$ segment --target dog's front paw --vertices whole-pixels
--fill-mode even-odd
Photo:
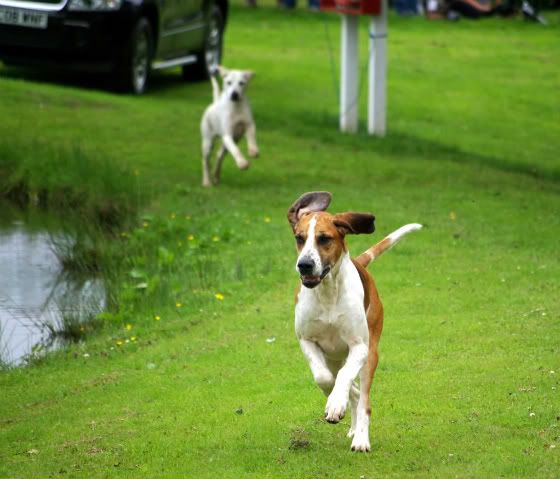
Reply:
[[[371,448],[369,439],[367,435],[359,434],[355,434],[354,438],[351,445],[351,450],[357,452],[369,452]]]
[[[259,155],[259,149],[256,147],[251,147],[251,145],[248,149],[249,156],[253,158],[257,158]]]
[[[206,178],[204,180],[203,178],[202,185],[204,187],[212,187],[213,185],[212,181],[209,180],[211,179]]]
[[[347,403],[347,398],[345,399],[331,393],[331,394],[328,398],[325,410],[325,419],[329,422],[334,424],[339,422],[344,416],[346,411]]]
[[[239,169],[244,170],[248,169],[250,165],[250,163],[246,160],[244,158],[242,159],[241,159],[236,162]]]

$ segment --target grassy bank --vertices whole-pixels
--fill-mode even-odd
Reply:
[[[558,238],[560,126],[558,15],[549,29],[517,20],[493,19],[485,22],[427,23],[421,18],[391,18],[388,135],[384,140],[337,133],[337,86],[329,58],[338,63],[338,18],[266,8],[253,11],[235,6],[228,29],[226,65],[250,67],[258,72],[250,88],[262,155],[247,172],[238,172],[230,159],[224,167],[222,186],[211,190],[201,188],[198,121],[211,93],[208,84],[181,84],[177,71],[156,76],[152,92],[144,98],[119,97],[73,81],[62,85],[13,69],[1,68],[0,150],[19,155],[28,138],[52,151],[81,151],[82,166],[67,162],[61,171],[86,170],[67,183],[91,193],[92,202],[131,183],[139,208],[137,221],[116,231],[110,245],[120,257],[119,280],[113,287],[119,306],[104,317],[106,327],[83,343],[24,368],[0,373],[0,389],[5,393],[0,415],[0,476],[14,477],[465,477],[556,477],[560,464],[559,353],[560,331]],[[334,427],[322,421],[324,399],[315,386],[293,334],[294,252],[285,210],[301,192],[316,189],[333,191],[333,210],[373,211],[378,219],[375,236],[349,238],[350,250],[358,252],[402,224],[416,220],[427,226],[371,267],[387,311],[380,366],[373,389],[372,454],[352,455],[345,435],[348,422]],[[41,164],[36,154],[20,159],[49,170],[52,159]],[[364,45],[368,34],[364,21],[361,33]],[[107,167],[91,166],[107,158]]]
[[[0,197],[7,199],[23,207],[32,206],[59,211],[63,214],[70,212],[75,216],[79,215],[86,221],[90,220],[103,227],[114,227],[122,224],[135,214],[140,204],[134,172],[125,170],[115,159],[106,154],[99,155],[92,151],[83,150],[77,142],[71,145],[42,140],[38,141],[26,139],[27,129],[23,129],[17,135],[4,137],[0,143]]]

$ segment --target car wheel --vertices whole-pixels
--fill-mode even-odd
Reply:
[[[128,44],[117,70],[117,85],[120,90],[133,93],[139,95],[143,93],[146,89],[150,72],[153,49],[153,41],[152,30],[149,21],[143,17],[138,20],[131,33]]]
[[[224,19],[222,11],[217,5],[213,5],[211,8],[205,39],[203,50],[197,53],[197,61],[193,64],[182,66],[183,77],[188,80],[203,80],[208,79],[210,75],[214,70],[216,66],[220,64],[222,55],[224,24]]]

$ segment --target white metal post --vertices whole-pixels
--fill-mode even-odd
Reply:
[[[368,112],[368,133],[373,135],[384,136],[386,131],[386,86],[387,64],[387,0],[381,0],[381,11],[380,15],[372,17],[370,25],[369,38],[369,45]]]
[[[354,15],[342,14],[341,44],[341,80],[340,103],[340,129],[344,132],[356,132],[358,128],[358,46],[359,19],[358,16]]]

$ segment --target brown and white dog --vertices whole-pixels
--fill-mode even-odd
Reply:
[[[311,192],[301,196],[288,210],[288,219],[294,232],[298,253],[296,269],[300,275],[303,288],[299,284],[296,296],[295,319],[295,329],[302,351],[308,361],[316,383],[328,397],[325,409],[326,421],[337,424],[344,416],[349,401],[351,412],[351,426],[347,436],[353,438],[351,450],[366,452],[370,450],[369,425],[371,412],[369,396],[374,374],[378,363],[378,345],[383,325],[383,309],[373,278],[365,269],[368,264],[399,241],[404,235],[421,228],[421,224],[409,224],[400,228],[354,259],[350,257],[345,241],[346,234],[373,233],[375,217],[371,214],[349,212],[333,214],[325,212],[331,200],[331,194],[327,192]],[[359,373],[359,388],[354,382]]]

